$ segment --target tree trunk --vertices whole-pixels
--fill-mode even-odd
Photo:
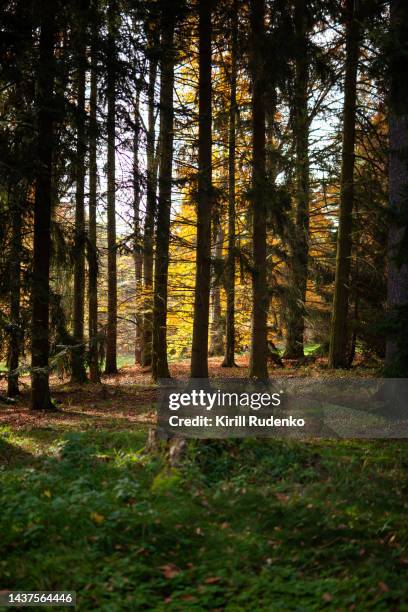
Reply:
[[[360,30],[355,11],[355,0],[346,0],[346,69],[344,87],[344,106],[342,163],[340,193],[340,202],[336,265],[334,297],[332,315],[329,360],[329,368],[348,367],[348,311],[351,259],[352,237],[351,238],[354,194],[354,162],[356,106],[356,96]]]
[[[52,182],[52,165],[54,142],[53,108],[54,104],[53,93],[55,76],[54,53],[55,25],[55,7],[47,3],[41,3],[41,26],[39,48],[39,58],[37,70],[37,95],[36,100],[37,126],[37,152],[38,158],[35,169],[34,231],[32,293],[32,332],[31,409],[36,410],[54,409],[50,398],[48,361],[49,357],[49,285],[51,234]]]
[[[199,132],[198,177],[197,227],[196,250],[196,267],[194,313],[191,366],[191,378],[208,378],[208,343],[209,309],[211,262],[211,228],[212,190],[212,103],[211,70],[212,57],[211,50],[212,28],[211,12],[212,0],[199,0]]]
[[[222,319],[221,296],[221,278],[216,266],[211,292],[212,310],[212,316],[210,330],[210,345],[209,354],[212,356],[221,356],[224,352],[224,341],[223,337],[224,327]],[[214,219],[214,239],[213,241],[214,245],[213,252],[217,265],[222,263],[222,257],[224,237],[224,233],[219,218]]]
[[[390,12],[391,22],[391,38],[393,45],[391,64],[391,78],[389,128],[390,146],[389,175],[389,203],[391,214],[391,222],[389,231],[388,274],[387,300],[390,313],[398,313],[398,308],[408,304],[408,265],[406,260],[399,265],[395,260],[402,239],[406,236],[407,228],[406,220],[408,185],[408,167],[407,163],[408,143],[408,80],[406,76],[408,72],[408,6],[404,0],[392,0]],[[407,375],[406,351],[395,338],[388,338],[386,348],[386,361],[387,365],[398,369],[398,375]]]
[[[154,227],[156,208],[157,179],[155,157],[155,87],[158,62],[155,47],[157,43],[155,36],[151,35],[150,41],[151,53],[149,64],[148,105],[148,127],[146,148],[147,164],[146,207],[143,246],[143,274],[144,296],[143,332],[142,351],[142,365],[149,368],[152,364],[152,342],[153,320],[153,253]]]
[[[285,357],[291,359],[303,358],[304,354],[305,309],[308,269],[309,221],[309,160],[308,149],[309,129],[308,106],[308,80],[309,74],[307,18],[306,11],[306,0],[295,0],[295,74],[294,97],[294,135],[296,146],[296,208],[295,229],[293,239],[290,278],[291,282],[287,307],[287,336],[285,352]]]
[[[77,120],[76,167],[75,223],[74,266],[74,293],[73,316],[73,333],[75,346],[72,351],[71,368],[71,381],[81,383],[86,382],[87,378],[84,360],[85,353],[84,348],[84,317],[85,295],[85,245],[86,241],[85,228],[85,158],[86,152],[85,129],[85,97],[86,75],[86,48],[84,28],[80,28],[77,34],[78,55],[77,62]]]
[[[88,296],[89,300],[88,309],[89,355],[90,381],[95,382],[100,382],[100,374],[98,358],[98,272],[97,249],[97,221],[96,217],[97,209],[97,34],[95,30],[92,34],[91,63],[90,93],[89,160],[89,221],[88,244]]]
[[[161,69],[160,114],[160,155],[159,188],[156,243],[155,280],[153,321],[153,379],[167,378],[170,376],[167,359],[167,340],[166,336],[167,316],[167,294],[169,255],[170,222],[172,182],[173,144],[173,121],[174,117],[173,102],[174,74],[174,11],[171,5],[171,0],[167,0],[164,7],[162,20]]]
[[[135,329],[135,363],[140,365],[142,354],[142,340],[143,318],[140,312],[142,289],[142,263],[143,263],[141,246],[140,225],[140,176],[139,161],[140,123],[139,110],[140,98],[140,90],[138,89],[136,96],[134,118],[133,151],[133,206],[134,228],[134,239],[133,246],[135,274],[136,304],[135,319],[136,326]]]
[[[19,394],[18,377],[17,371],[19,364],[20,346],[22,334],[20,316],[21,278],[21,258],[22,238],[21,234],[22,226],[22,200],[20,192],[16,198],[13,192],[12,213],[12,237],[10,259],[10,325],[11,323],[8,353],[8,389],[7,393],[8,397],[14,397]]]
[[[361,228],[359,226],[355,242],[354,251],[354,262],[353,269],[351,272],[351,278],[354,280],[350,297],[353,303],[353,310],[352,331],[351,335],[348,359],[348,367],[351,367],[356,356],[357,340],[357,334],[359,323],[359,311],[360,293],[359,289],[360,279],[359,268],[361,233]],[[359,213],[358,200],[355,203],[355,211],[356,219],[359,219]],[[363,256],[361,252],[361,257]]]
[[[228,153],[228,250],[225,274],[226,300],[227,300],[226,313],[226,330],[225,355],[222,367],[235,367],[235,362],[235,244],[236,238],[235,225],[236,175],[235,171],[236,157],[236,127],[237,105],[236,95],[237,83],[237,51],[238,29],[238,5],[237,0],[234,0],[232,10],[231,68],[230,100],[229,117]]]
[[[117,374],[117,270],[116,247],[116,205],[115,148],[115,121],[116,85],[116,64],[115,21],[117,17],[117,5],[114,1],[109,4],[108,11],[108,21],[109,51],[107,70],[107,102],[108,106],[107,117],[107,137],[108,141],[107,170],[107,196],[108,250],[108,316],[106,342],[106,357],[105,374]]]
[[[253,263],[252,284],[253,290],[251,346],[249,374],[252,378],[263,380],[268,378],[267,358],[268,354],[267,339],[267,315],[269,299],[267,286],[266,261],[266,209],[264,193],[266,178],[265,133],[265,84],[263,51],[265,32],[265,9],[264,0],[251,0],[251,69],[252,91],[252,187],[253,209],[252,213],[253,255]]]

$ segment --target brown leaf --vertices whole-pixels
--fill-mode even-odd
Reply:
[[[282,503],[285,503],[289,500],[289,496],[285,494],[281,493],[276,493],[276,496],[278,500]]]
[[[324,601],[328,603],[332,601],[333,600],[333,596],[329,593],[328,592],[324,593],[322,597],[323,601]]]
[[[170,563],[162,566],[160,566],[160,568],[163,572],[165,578],[167,579],[171,579],[178,575],[181,571],[175,564]]]
[[[213,584],[218,583],[221,579],[220,577],[216,576],[209,576],[211,577],[207,577],[204,581],[205,584]]]
[[[380,590],[385,593],[388,592],[389,592],[389,588],[387,584],[385,582],[381,581],[378,584]]]

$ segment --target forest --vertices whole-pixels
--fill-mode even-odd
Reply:
[[[408,379],[408,3],[398,0],[2,0],[0,10],[0,590],[74,590],[80,610],[405,610],[408,598],[405,574],[408,563],[406,435],[391,439],[291,439],[157,440],[157,391],[164,381],[246,380],[266,384],[280,377],[339,381],[346,388],[355,379]]]

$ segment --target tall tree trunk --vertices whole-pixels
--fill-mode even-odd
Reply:
[[[142,257],[140,227],[140,175],[139,162],[140,124],[139,109],[140,101],[140,90],[138,89],[135,102],[134,119],[133,150],[133,213],[134,235],[133,248],[134,258],[135,278],[136,300],[137,303],[135,315],[135,363],[140,365],[142,354],[142,340],[143,318],[140,312],[142,289],[142,265],[143,261]]]
[[[305,304],[306,298],[308,267],[309,233],[309,158],[308,149],[309,129],[308,106],[308,88],[309,68],[308,49],[307,10],[306,0],[295,0],[295,74],[294,97],[294,134],[296,145],[296,208],[295,229],[293,237],[289,294],[287,309],[287,336],[285,352],[285,357],[292,359],[304,357]]]
[[[13,189],[12,216],[12,237],[10,259],[10,321],[11,325],[8,352],[8,389],[7,393],[9,397],[13,397],[19,394],[18,377],[17,369],[19,365],[19,361],[21,338],[22,333],[20,315],[21,281],[21,258],[22,238],[21,234],[22,228],[22,197],[19,192],[16,198]]]
[[[115,21],[117,17],[117,3],[113,0],[108,6],[108,19],[109,53],[107,69],[107,137],[108,141],[107,168],[107,212],[108,234],[108,315],[106,343],[106,357],[105,374],[117,374],[117,265],[116,242],[116,202],[115,149],[115,123],[116,115],[115,111],[116,97],[116,49],[115,36],[116,32]]]
[[[265,143],[265,91],[264,58],[263,52],[265,32],[265,7],[264,0],[251,0],[251,68],[252,90],[252,190],[253,206],[252,217],[253,263],[252,284],[253,290],[251,346],[249,374],[252,378],[263,380],[268,379],[267,356],[267,314],[269,301],[267,283],[266,244],[266,209],[265,198],[266,166]]]
[[[152,371],[154,380],[170,377],[167,358],[167,340],[166,336],[167,316],[167,304],[170,226],[172,179],[173,147],[173,127],[174,113],[173,104],[174,70],[175,57],[174,52],[174,8],[170,0],[165,3],[162,19],[161,70],[160,110],[160,155],[159,188],[156,241],[155,280],[153,322],[153,367]]]
[[[238,1],[234,0],[232,8],[231,68],[230,100],[228,142],[228,251],[225,272],[226,302],[226,330],[225,355],[222,367],[235,367],[235,251],[236,233],[235,229],[236,205],[236,173],[235,169],[236,161],[236,128],[237,106],[236,92],[237,86],[237,52],[238,30]]]
[[[395,260],[401,241],[405,237],[408,230],[406,220],[408,185],[408,166],[407,162],[408,148],[408,80],[406,76],[408,72],[408,4],[403,0],[392,0],[390,8],[391,26],[391,38],[393,45],[390,70],[391,75],[389,127],[390,147],[389,176],[389,204],[391,213],[391,223],[389,231],[388,276],[388,308],[390,312],[398,315],[398,308],[408,304],[408,264],[406,260],[399,265]],[[407,375],[408,367],[406,352],[394,337],[387,340],[386,363],[393,368],[398,375]]]
[[[156,36],[152,34],[150,40],[150,48],[151,54],[149,64],[148,103],[148,125],[146,149],[147,163],[146,206],[143,245],[143,271],[144,299],[143,333],[142,350],[142,365],[149,368],[152,364],[152,343],[153,321],[153,252],[154,230],[156,209],[157,177],[155,158],[155,88],[158,66],[156,44],[157,46]]]
[[[353,310],[352,331],[351,335],[348,359],[348,366],[351,367],[355,358],[357,345],[357,334],[359,322],[359,311],[360,293],[359,286],[360,282],[359,275],[360,277],[359,268],[361,233],[361,228],[359,226],[354,247],[354,261],[353,268],[351,272],[351,278],[354,279],[350,298],[353,303]],[[358,203],[356,200],[355,205],[355,213],[356,219],[359,219],[359,210]]]
[[[212,189],[212,102],[211,71],[212,55],[211,51],[212,29],[211,11],[212,7],[212,0],[199,0],[199,127],[198,184],[197,222],[195,292],[191,368],[191,378],[208,378],[208,339],[211,260],[211,231]]]
[[[82,26],[77,34],[78,55],[77,62],[77,120],[76,167],[75,225],[74,264],[74,293],[73,316],[73,333],[75,345],[72,352],[71,367],[71,378],[73,382],[82,383],[86,381],[87,377],[84,360],[84,318],[85,296],[85,245],[86,241],[85,228],[85,158],[86,152],[85,129],[85,97],[86,75],[86,46],[84,29]]]
[[[97,210],[97,34],[94,28],[92,35],[91,60],[90,93],[89,158],[89,221],[88,244],[88,321],[89,343],[89,361],[90,381],[95,382],[100,382],[100,374],[98,358],[98,272],[97,249],[97,220],[96,216]]]
[[[52,165],[54,142],[54,124],[53,119],[55,68],[54,50],[55,38],[55,6],[48,3],[41,3],[41,26],[39,48],[39,58],[37,70],[37,95],[36,100],[37,126],[37,161],[35,169],[34,234],[32,292],[32,317],[31,406],[32,410],[41,410],[54,409],[50,398],[48,361],[49,357],[49,296],[51,233],[52,183]]]
[[[335,285],[332,315],[329,357],[329,368],[348,367],[348,311],[351,259],[352,237],[351,238],[354,194],[354,179],[356,102],[357,79],[360,30],[355,11],[355,0],[346,0],[346,66],[344,90],[343,139],[339,220],[336,263]]]
[[[221,281],[219,273],[216,267],[211,291],[212,315],[210,329],[210,345],[209,354],[212,356],[221,356],[224,352],[224,328],[222,318],[221,295]],[[219,217],[214,222],[213,256],[216,261],[217,265],[222,263],[223,246],[224,238],[224,233]]]

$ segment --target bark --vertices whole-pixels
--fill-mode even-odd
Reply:
[[[106,340],[106,357],[105,374],[117,374],[117,265],[116,242],[116,194],[115,141],[115,127],[116,115],[115,111],[116,95],[116,67],[115,20],[117,16],[117,7],[116,2],[111,2],[108,7],[109,51],[107,70],[107,137],[108,141],[107,166],[107,220],[108,226],[107,230],[108,236],[108,316]]]
[[[170,377],[167,359],[167,340],[166,336],[167,318],[167,307],[170,225],[172,181],[173,146],[173,133],[174,111],[173,104],[174,70],[175,57],[174,52],[174,14],[170,0],[168,0],[165,5],[162,21],[161,70],[160,113],[160,155],[159,188],[156,241],[155,282],[153,321],[153,367],[152,371],[154,380]]]
[[[76,155],[76,179],[75,212],[74,277],[73,331],[75,345],[72,351],[71,371],[71,378],[73,382],[82,383],[86,381],[87,377],[84,360],[85,355],[84,346],[84,317],[85,295],[85,245],[86,241],[85,226],[85,163],[86,147],[85,132],[86,128],[85,121],[85,97],[86,75],[86,49],[84,37],[85,33],[82,28],[78,33],[77,84],[77,132]]]
[[[391,221],[388,242],[388,269],[387,304],[390,314],[398,313],[398,308],[408,304],[408,265],[405,261],[399,266],[395,259],[401,242],[408,230],[406,222],[400,219],[406,219],[408,188],[408,166],[407,162],[408,148],[408,80],[406,76],[408,72],[408,55],[407,51],[408,29],[408,6],[404,0],[392,0],[390,5],[391,29],[391,38],[393,42],[393,48],[390,69],[391,75],[389,128],[390,148],[389,171],[389,205],[391,213]],[[393,338],[388,338],[386,348],[386,362],[389,367],[397,365],[406,375],[407,365],[398,342]]]
[[[37,126],[37,163],[35,167],[34,235],[32,283],[32,313],[31,410],[45,410],[54,408],[50,397],[48,364],[49,354],[49,293],[50,267],[52,188],[52,165],[54,142],[53,93],[55,77],[54,49],[55,39],[55,6],[47,3],[41,3],[41,26],[39,46],[39,58],[37,70],[37,93],[36,100]]]
[[[228,249],[225,273],[226,301],[226,328],[225,355],[222,367],[235,367],[235,265],[236,233],[235,228],[236,206],[236,128],[237,106],[236,92],[237,88],[237,51],[238,29],[238,2],[234,0],[232,11],[231,67],[230,103],[229,114],[228,147]]]
[[[212,199],[212,169],[211,165],[212,143],[212,106],[211,63],[212,59],[211,46],[212,35],[211,0],[199,0],[199,126],[198,183],[197,222],[196,254],[196,267],[194,313],[191,366],[191,378],[208,378],[208,339],[211,260],[211,221]]]
[[[332,315],[329,357],[329,367],[337,368],[348,366],[348,308],[350,288],[350,278],[352,239],[352,220],[354,196],[355,127],[356,115],[356,93],[360,30],[355,11],[355,0],[346,0],[346,67],[344,87],[343,142],[340,194],[340,204],[334,297]]]
[[[308,80],[309,76],[307,11],[306,0],[295,0],[295,66],[294,103],[294,132],[296,151],[296,195],[296,214],[292,250],[290,278],[291,284],[289,291],[287,309],[287,337],[285,351],[285,357],[291,359],[303,358],[304,354],[305,309],[308,271],[309,231],[309,160],[308,149],[309,129],[308,106]]]
[[[8,389],[7,393],[8,397],[14,397],[19,394],[18,375],[16,371],[18,368],[22,334],[20,316],[21,278],[22,220],[22,203],[18,197],[13,199],[12,218],[12,236],[10,260],[10,334],[8,352]]]
[[[146,148],[147,164],[146,207],[143,246],[143,274],[144,296],[143,332],[142,351],[142,365],[149,368],[152,364],[153,301],[153,255],[154,225],[156,210],[157,184],[157,175],[155,159],[155,87],[158,63],[156,49],[157,39],[153,33],[150,39],[151,55],[149,63],[148,106],[148,127]]]
[[[90,103],[89,150],[89,221],[88,244],[88,300],[89,361],[90,377],[91,382],[100,382],[100,374],[98,358],[98,272],[97,249],[97,221],[96,217],[97,209],[97,35],[94,30],[91,51]]]
[[[357,342],[357,330],[359,315],[359,296],[356,290],[354,298],[354,304],[353,313],[354,311],[353,320],[353,325],[354,329],[353,330],[350,344],[350,348],[348,360],[348,366],[351,367],[353,363],[356,354]]]
[[[348,359],[348,366],[351,367],[355,358],[357,345],[357,332],[359,324],[359,305],[360,301],[359,280],[359,267],[360,249],[361,235],[359,230],[355,241],[354,252],[354,260],[352,274],[355,280],[352,289],[351,299],[353,304],[353,310],[352,329]],[[358,200],[355,203],[355,211],[356,219],[359,219],[359,213]]]
[[[211,291],[212,315],[210,330],[210,345],[209,354],[212,356],[218,356],[224,354],[224,327],[222,319],[221,296],[221,278],[216,268]],[[224,238],[224,234],[219,218],[214,221],[214,243],[213,254],[217,263],[222,263],[222,255]]]
[[[249,377],[265,381],[268,377],[267,358],[268,354],[267,341],[267,315],[269,299],[267,290],[266,241],[266,209],[264,193],[266,178],[265,131],[265,84],[263,50],[263,45],[265,33],[265,7],[264,0],[251,0],[251,65],[252,99],[252,193],[253,202],[252,221],[253,245],[253,262],[252,285],[253,290],[251,348]]]
[[[142,353],[142,329],[143,319],[139,311],[141,302],[140,297],[142,293],[142,265],[143,261],[141,247],[140,222],[140,180],[139,161],[140,121],[139,113],[140,95],[140,91],[138,90],[136,95],[134,124],[133,145],[133,205],[134,227],[134,242],[133,246],[134,258],[136,295],[137,305],[135,315],[136,328],[135,335],[135,363],[140,365]]]

